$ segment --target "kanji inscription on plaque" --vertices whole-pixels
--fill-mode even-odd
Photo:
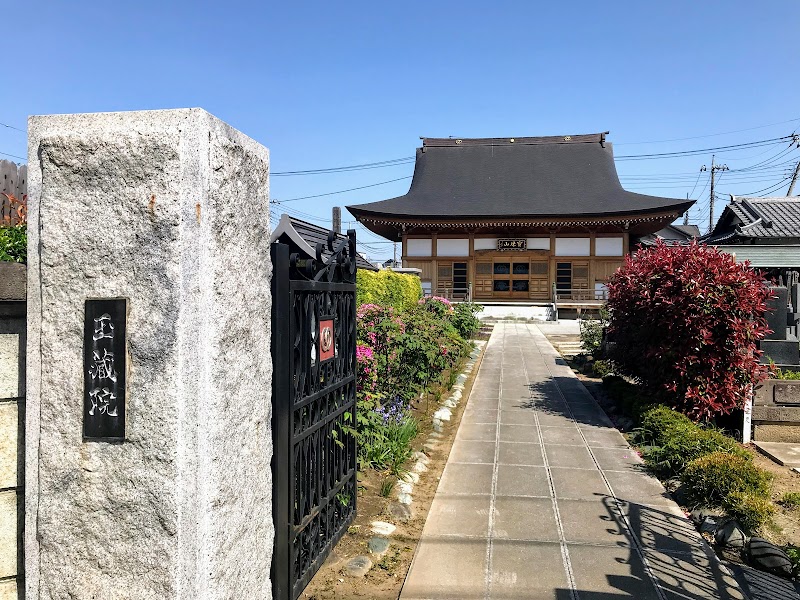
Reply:
[[[126,325],[127,305],[126,299],[86,299],[85,304],[84,337],[84,361],[83,439],[88,440],[99,440],[122,441],[125,436]]]

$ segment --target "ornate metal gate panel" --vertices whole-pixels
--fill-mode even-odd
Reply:
[[[273,433],[273,513],[276,533],[272,569],[273,597],[277,600],[296,600],[356,516],[356,440],[345,432],[346,426],[355,423],[356,383],[356,250],[355,232],[350,230],[346,239],[336,242],[332,231],[326,248],[320,243],[316,249],[316,259],[303,258],[296,254],[289,254],[289,246],[276,242],[272,246],[273,275],[272,279]]]

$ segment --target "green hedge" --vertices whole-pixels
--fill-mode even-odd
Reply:
[[[361,269],[357,273],[357,305],[374,304],[385,307],[392,307],[399,310],[407,310],[412,308],[416,305],[422,294],[421,282],[418,276],[396,273],[390,270],[386,269],[375,272]]]
[[[689,499],[694,506],[710,506],[724,508],[729,515],[734,517],[748,530],[752,531],[763,525],[775,511],[769,499],[772,474],[756,467],[749,458],[727,452],[714,452],[696,459],[689,463],[681,475]]]

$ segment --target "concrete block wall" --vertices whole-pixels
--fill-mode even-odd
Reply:
[[[25,265],[0,263],[0,320],[0,600],[17,600],[23,588],[22,580],[24,573],[23,549],[24,525],[24,436],[25,414],[25,354],[26,340]]]

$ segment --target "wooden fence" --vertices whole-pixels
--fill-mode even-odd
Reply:
[[[27,195],[27,165],[18,165],[12,161],[4,160],[0,160],[0,192],[11,194],[20,200]],[[16,217],[12,215],[10,202],[0,193],[0,224],[4,221],[6,217],[11,216],[13,223]]]

